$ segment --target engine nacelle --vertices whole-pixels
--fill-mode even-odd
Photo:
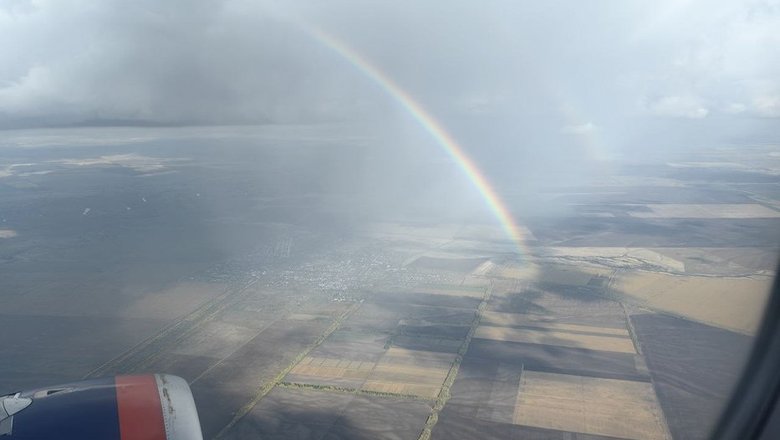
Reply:
[[[0,396],[0,439],[29,440],[53,439],[72,440],[203,440],[199,420],[191,391],[186,381],[176,376],[161,374],[154,375],[122,376],[90,380],[20,392],[12,395]]]

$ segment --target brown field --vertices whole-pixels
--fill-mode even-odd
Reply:
[[[412,349],[407,349],[395,346],[388,349],[383,360],[393,363],[406,364],[424,363],[431,365],[448,365],[454,360],[454,355],[449,353],[445,353]]]
[[[479,276],[466,276],[463,280],[461,285],[465,287],[477,287],[486,288],[490,284],[490,280],[486,278]],[[493,264],[490,262],[486,262],[483,266]],[[479,270],[480,268],[476,269]]]
[[[223,358],[227,357],[242,345],[257,335],[260,331],[218,321],[212,321],[206,323],[195,331],[182,341],[179,344],[171,353],[192,356],[201,356],[217,358]]]
[[[360,135],[340,135],[332,141],[340,145],[323,156],[318,133],[290,148],[278,144],[301,127],[284,128],[258,137],[270,150],[243,145],[251,136],[185,149],[192,161],[151,179],[143,166],[94,161],[87,168],[50,148],[31,154],[20,150],[8,155],[57,166],[51,175],[22,176],[20,172],[0,184],[0,319],[5,323],[6,363],[0,365],[0,392],[125,373],[166,372],[184,377],[190,383],[206,438],[403,439],[440,438],[449,440],[543,438],[703,438],[742,370],[777,260],[780,211],[777,178],[739,173],[708,174],[689,170],[679,175],[662,163],[649,168],[599,167],[592,179],[552,179],[549,184],[497,174],[500,191],[525,243],[521,250],[482,206],[471,206],[469,193],[452,210],[418,205],[440,191],[435,186],[406,203],[400,197],[387,206],[374,196],[403,194],[403,189],[431,183],[427,172],[440,169],[426,156],[398,193],[382,186],[351,192],[352,185],[371,173],[355,173],[339,155],[344,150],[363,164],[382,158]],[[179,154],[190,140],[178,136],[176,141],[112,148],[112,157]],[[336,166],[333,176],[298,176],[313,160]],[[85,158],[87,143],[72,153]],[[223,145],[243,144],[225,155]],[[706,179],[718,179],[711,189],[701,184]],[[751,160],[766,163],[763,151]]]
[[[225,439],[383,439],[416,439],[431,410],[430,403],[421,400],[401,399],[388,396],[375,396],[363,394],[335,393],[304,389],[296,389],[277,387],[264,398],[225,435]]]
[[[460,329],[473,321],[474,311],[393,302],[379,303],[368,302],[345,322],[342,329],[336,332],[294,367],[285,378],[286,383],[331,386],[372,392],[401,394],[431,399],[436,398],[463,340],[458,339],[423,336],[424,331],[431,329]],[[445,285],[425,285],[426,290],[451,290],[455,292],[484,292],[484,288],[465,287]],[[459,324],[448,325],[436,323]]]
[[[403,335],[393,338],[393,344],[398,347],[411,348],[409,349],[428,351],[428,350],[441,352],[456,353],[463,341],[443,338],[423,337],[415,337]]]
[[[499,278],[515,280],[526,280],[531,281],[535,279],[539,272],[539,266],[534,264],[526,263],[507,263],[503,264],[498,264],[490,268],[486,275],[495,278]]]
[[[635,353],[634,345],[630,338],[626,337],[582,334],[556,330],[532,329],[522,329],[502,327],[481,326],[475,331],[474,338],[488,339],[488,340],[550,345],[563,347],[578,348],[625,353]]]
[[[392,364],[377,365],[371,373],[368,382],[386,382],[412,384],[417,384],[440,385],[445,378],[449,368],[440,368],[419,366],[415,366]]]
[[[684,263],[686,273],[694,274],[737,275],[759,273],[771,274],[776,268],[777,258],[774,248],[697,248],[685,247],[687,248],[654,248],[653,251]]]
[[[263,331],[228,357],[201,374],[190,384],[196,402],[214,402],[208,411],[200,411],[200,419],[205,438],[212,438],[235,417],[236,413],[245,405],[257,396],[261,389],[275,381],[278,374],[295,360],[298,355],[309,347],[312,342],[328,328],[329,323],[318,320],[314,321],[278,320],[274,325]]]
[[[610,328],[573,324],[566,324],[554,322],[554,318],[547,316],[534,315],[514,313],[506,313],[490,311],[485,311],[482,316],[481,323],[493,326],[520,326],[530,328],[582,332],[588,333],[629,337],[629,332],[625,329]]]
[[[733,278],[724,277],[678,276],[659,273],[637,271],[617,276],[611,286],[614,292],[632,297],[647,306],[679,315],[701,322],[747,334],[754,334],[762,316],[765,302],[771,287],[772,277],[762,276]]]
[[[651,249],[641,248],[613,247],[548,247],[546,248],[540,248],[540,254],[546,257],[560,257],[574,259],[577,261],[586,261],[597,258],[601,262],[617,264],[624,266],[635,266],[641,264],[649,264],[660,267],[666,270],[681,272],[685,271],[685,264],[681,261],[657,251]],[[581,270],[582,266],[577,267]]]
[[[321,318],[321,316],[312,314],[299,313],[295,313],[290,315],[289,315],[287,319],[294,320],[302,321],[306,321],[315,320]]]
[[[55,316],[98,316],[137,319],[159,319],[166,320],[175,319],[191,312],[206,302],[219,296],[225,291],[226,285],[218,283],[192,282],[181,282],[167,288],[157,289],[137,292],[127,287],[117,289],[97,278],[93,280],[78,280],[78,274],[64,274],[58,280],[45,284],[40,284],[33,289],[3,304],[3,313],[25,314],[34,309],[36,314]],[[84,299],[85,292],[105,292],[115,289],[110,296],[97,294],[87,300]]]
[[[414,288],[414,292],[423,293],[438,295],[459,296],[474,298],[482,298],[485,291],[484,287],[460,286],[434,285],[425,285]]]
[[[363,387],[365,391],[388,392],[434,399],[437,396],[454,360],[454,354],[411,350],[395,347],[391,347],[373,370]]]
[[[769,274],[776,269],[776,256],[773,249],[736,247],[701,248],[693,247],[666,247],[652,248],[630,247],[591,247],[548,247],[538,248],[539,255],[548,259],[564,259],[576,264],[581,268],[585,265],[599,265],[624,268],[634,267],[647,270],[647,266],[654,266],[660,271],[678,273],[724,275]]]
[[[609,268],[579,265],[564,265],[548,264],[542,265],[527,263],[508,263],[496,266],[488,273],[491,277],[522,280],[532,282],[557,284],[561,285],[584,286],[588,284],[594,276],[608,276],[611,272]]]
[[[291,370],[287,380],[293,383],[314,384],[328,384],[358,388],[365,391],[411,395],[431,399],[436,397],[448,373],[455,356],[451,353],[430,352],[390,347],[378,362],[358,361],[343,359],[307,356]]]
[[[187,313],[206,301],[215,297],[224,292],[227,286],[222,284],[185,282],[178,284],[171,288],[145,295],[123,310],[122,315],[129,317],[157,317],[165,319],[172,319]]]
[[[528,371],[524,371],[518,393],[513,422],[522,425],[631,439],[669,439],[663,420],[663,416],[651,384],[646,382],[640,382]]]
[[[410,383],[429,384],[440,385],[446,376],[449,368],[441,368],[392,364],[387,363],[378,365],[371,373],[369,381],[393,382]]]
[[[594,276],[609,276],[611,270],[606,268],[590,267],[579,265],[545,265],[543,270],[534,280],[535,282],[567,285],[576,286],[583,286],[588,285]]]

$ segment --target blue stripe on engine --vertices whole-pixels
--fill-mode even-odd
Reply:
[[[35,398],[31,405],[14,416],[13,430],[10,440],[38,440],[47,439],[70,440],[120,440],[119,421],[114,378],[104,378],[57,386],[67,390],[40,398]],[[35,391],[22,393],[23,397],[32,397]]]

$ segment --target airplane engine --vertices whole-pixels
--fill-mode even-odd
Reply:
[[[0,440],[62,439],[66,440],[203,440],[198,415],[190,389],[186,381],[176,376],[161,374],[154,375],[120,376],[88,380],[26,391],[0,397]]]

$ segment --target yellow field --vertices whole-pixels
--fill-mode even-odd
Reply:
[[[393,362],[403,362],[404,359],[408,359],[412,360],[417,359],[423,359],[429,361],[434,361],[443,362],[449,364],[454,360],[455,355],[451,353],[445,353],[433,351],[428,351],[402,348],[400,347],[391,347],[386,352],[382,360],[393,360]]]
[[[391,347],[376,366],[362,388],[367,391],[388,392],[409,395],[414,395],[426,398],[436,398],[454,359],[454,354],[411,350],[395,347]]]
[[[513,421],[515,424],[543,428],[633,439],[665,439],[669,438],[662,413],[650,383],[559,374],[525,371],[521,379]]]
[[[631,272],[616,277],[611,286],[613,292],[630,296],[650,307],[684,316],[691,319],[724,328],[748,334],[754,334],[759,324],[771,286],[772,278],[767,276],[745,277],[737,278],[717,277],[677,276],[651,272]]]
[[[534,329],[525,329],[485,326],[481,325],[475,332],[474,337],[483,339],[557,346],[626,353],[636,353],[632,340],[628,337],[590,335],[556,330]]]
[[[291,374],[305,376],[318,379],[351,379],[366,380],[360,389],[367,391],[411,395],[432,399],[436,397],[449,371],[455,355],[453,354],[413,350],[391,347],[377,363],[307,356],[289,372]]]
[[[291,374],[303,375],[327,379],[339,379],[343,378],[352,379],[366,379],[374,366],[374,362],[365,362],[315,357],[306,357],[290,371]]]
[[[369,376],[369,380],[388,382],[410,383],[436,385],[442,384],[450,368],[423,367],[394,364],[378,364]]]

